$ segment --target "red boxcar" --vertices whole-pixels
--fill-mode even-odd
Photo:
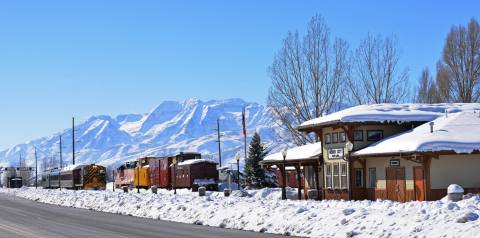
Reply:
[[[153,158],[150,162],[150,178],[151,186],[156,186],[160,188],[165,188],[169,189],[172,187],[170,182],[171,180],[171,173],[170,166],[172,163],[174,157],[160,157],[156,158]]]
[[[209,190],[218,190],[218,171],[216,167],[217,163],[211,160],[203,159],[191,159],[185,161],[179,162],[176,168],[176,172],[174,167],[171,168],[171,173],[175,175],[175,182],[174,186],[178,188],[192,188],[193,192],[197,190],[199,186],[205,186]],[[172,184],[173,182],[173,175],[172,177]]]

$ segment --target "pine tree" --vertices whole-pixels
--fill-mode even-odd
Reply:
[[[275,180],[270,173],[262,168],[259,163],[265,157],[267,153],[265,146],[262,144],[260,136],[258,133],[255,133],[249,146],[248,158],[245,165],[244,172],[244,183],[243,187],[257,189],[267,187],[276,187]]]

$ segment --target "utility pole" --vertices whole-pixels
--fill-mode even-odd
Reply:
[[[59,138],[60,142],[59,140],[59,147],[60,157],[59,155],[60,161],[59,171],[58,175],[59,174],[58,178],[59,182],[59,190],[61,190],[61,172],[63,164],[62,163],[62,135],[60,135]]]
[[[20,150],[19,163],[18,169],[19,168],[20,169],[22,164],[22,154]],[[14,169],[15,173],[14,172],[15,176],[15,177],[19,176],[17,173],[17,171],[18,170]],[[20,175],[21,177],[21,175],[20,171],[18,172]]]
[[[37,152],[36,147],[34,147],[35,161],[35,188],[38,189],[38,165]]]
[[[115,191],[115,169],[112,169],[113,184],[113,189],[112,189],[114,193]]]
[[[220,122],[219,124],[220,119],[218,117],[217,122],[217,127],[216,132],[217,130],[217,134],[218,140],[217,138],[218,145],[219,161],[219,166],[221,169],[222,165],[221,148],[221,139],[220,126]]]
[[[47,162],[48,156],[46,157],[44,157],[43,162],[43,171],[45,172],[47,169]]]
[[[75,119],[76,118],[72,117],[72,164],[75,165]]]

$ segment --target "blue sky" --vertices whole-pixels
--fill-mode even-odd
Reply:
[[[182,100],[193,97],[204,99],[222,99],[236,97],[265,104],[270,82],[267,69],[287,32],[295,30],[302,32],[310,18],[317,13],[325,18],[334,35],[345,38],[353,49],[368,32],[396,36],[402,51],[401,65],[410,69],[410,76],[413,86],[423,67],[434,68],[435,62],[439,59],[446,34],[452,25],[466,24],[471,17],[479,18],[480,3],[473,1],[319,1],[239,1],[235,3],[219,1],[13,1],[0,3],[0,108],[2,112],[0,122],[0,149],[32,139],[51,134],[69,126],[72,115],[82,121],[91,115],[147,112],[164,100]]]

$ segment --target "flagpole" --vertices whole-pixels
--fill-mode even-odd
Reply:
[[[244,156],[245,159],[245,163],[247,159],[247,138],[245,133],[244,140],[244,146],[245,158]]]
[[[243,127],[244,143],[244,153],[245,163],[247,159],[247,136],[246,121],[245,108],[243,108],[242,111],[242,121]]]

